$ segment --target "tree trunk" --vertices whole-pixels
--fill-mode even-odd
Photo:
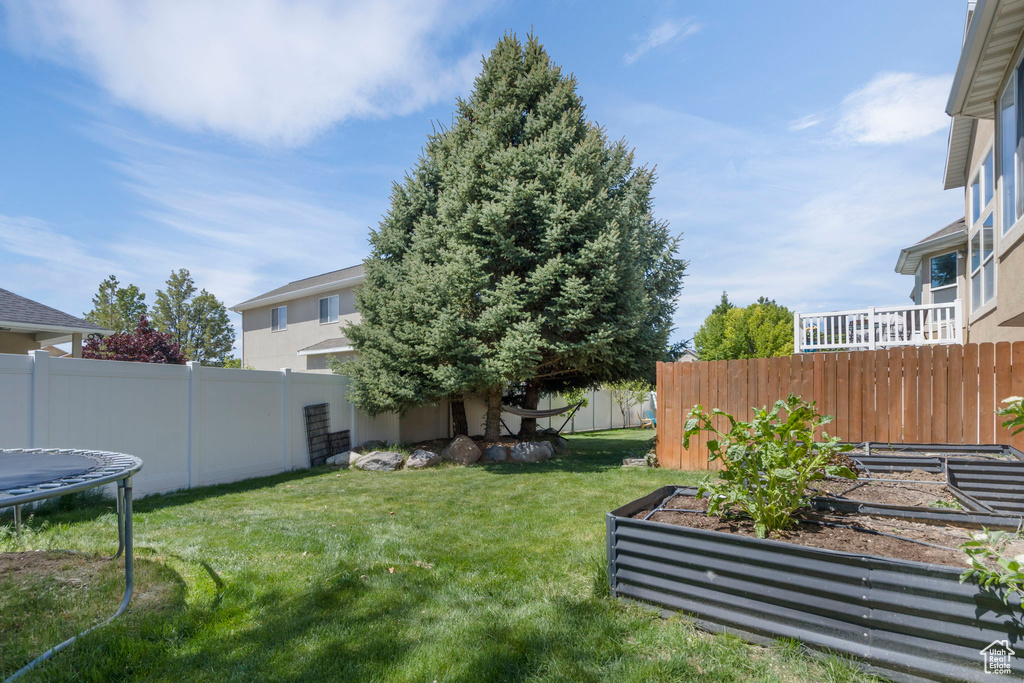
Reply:
[[[523,407],[527,409],[534,410],[538,408],[541,390],[541,385],[539,380],[532,380],[526,384]],[[519,433],[519,437],[530,438],[535,436],[537,432],[536,418],[530,417],[522,417]]]
[[[498,385],[487,390],[486,397],[486,415],[484,441],[498,441],[501,437],[501,421],[502,387]]]
[[[468,423],[464,399],[460,398],[450,400],[450,404],[454,436],[464,435],[468,435]]]

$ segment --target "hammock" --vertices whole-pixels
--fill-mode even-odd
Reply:
[[[542,409],[544,410],[522,408],[512,406],[502,405],[502,411],[522,417],[539,419],[556,416],[577,408],[583,404],[567,405],[560,408]]]
[[[529,409],[504,405],[501,406],[502,411],[516,415],[522,418],[529,418],[542,419],[557,416],[569,411],[569,415],[558,429],[558,434],[572,418],[575,413],[583,404],[581,402],[574,405],[568,405],[560,408],[542,409],[544,410]],[[512,433],[502,419],[502,424],[510,437]]]

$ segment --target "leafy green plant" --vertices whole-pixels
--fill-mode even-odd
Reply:
[[[991,531],[984,529],[980,532],[973,534],[971,540],[965,542],[958,547],[967,554],[968,569],[960,575],[960,583],[975,576],[980,587],[999,594],[1005,605],[1009,604],[1010,596],[1015,596],[1021,607],[1024,608],[1024,553],[1011,558],[1003,555],[1006,547],[1017,535],[1002,531]]]
[[[939,508],[959,510],[963,510],[963,507],[959,503],[955,501],[936,500],[929,503],[929,507],[935,508]]]
[[[698,497],[708,497],[708,515],[720,514],[736,508],[753,518],[756,536],[763,538],[770,532],[789,528],[797,511],[808,504],[807,485],[830,475],[855,480],[857,475],[849,459],[842,454],[853,446],[840,444],[840,439],[822,432],[823,441],[815,442],[815,431],[833,420],[832,416],[822,416],[817,412],[815,403],[808,403],[791,394],[787,399],[777,401],[770,411],[765,407],[755,410],[751,422],[744,422],[717,408],[708,413],[699,404],[691,410],[685,426],[684,443],[688,448],[690,439],[703,430],[715,436],[707,441],[710,462],[721,460],[724,466],[719,482],[707,477],[699,486]],[[730,424],[727,432],[716,429],[713,416],[724,416]]]
[[[1011,430],[1011,434],[1016,435],[1024,430],[1024,397],[1016,396],[1006,397],[1002,402],[1007,406],[996,411],[996,415],[1010,418],[1003,422],[1002,426]]]

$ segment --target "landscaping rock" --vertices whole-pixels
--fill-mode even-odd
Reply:
[[[538,431],[537,433],[541,435],[555,435],[555,436],[559,435],[558,430],[552,427],[549,427]]]
[[[482,452],[478,445],[470,438],[464,434],[457,437],[444,448],[441,454],[442,459],[452,462],[458,465],[467,465],[476,462],[480,459]]]
[[[387,444],[385,441],[379,440],[371,440],[363,443],[361,448],[364,453],[368,453],[386,448]]]
[[[510,450],[510,459],[516,462],[527,463],[533,463],[542,462],[550,458],[554,453],[554,448],[548,441],[539,441],[537,442],[525,442],[514,445]]]
[[[346,452],[338,453],[327,458],[324,464],[335,466],[339,466],[343,468],[347,468],[350,466],[353,454],[351,450]]]
[[[552,445],[555,453],[561,454],[567,452],[569,449],[568,441],[562,437],[558,435],[545,434],[544,440]]]
[[[373,451],[373,452],[363,455],[356,461],[355,466],[360,469],[371,471],[393,471],[401,468],[403,461],[402,455],[396,452],[384,451]]]
[[[418,469],[433,466],[441,461],[441,456],[434,452],[422,449],[416,449],[406,462],[406,467]]]
[[[508,450],[505,446],[494,444],[484,449],[482,456],[483,461],[490,462],[505,462],[508,458]]]
[[[622,462],[622,467],[626,468],[645,467],[649,467],[648,459],[644,458],[625,458]]]

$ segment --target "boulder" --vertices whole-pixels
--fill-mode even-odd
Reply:
[[[346,452],[338,453],[327,458],[324,464],[335,466],[339,466],[343,468],[347,468],[350,466],[353,454],[351,450]]]
[[[552,445],[555,453],[561,454],[567,452],[569,449],[568,441],[562,437],[556,434],[553,435],[549,434],[544,434],[544,440]]]
[[[559,431],[553,427],[549,427],[538,431],[537,433],[541,435],[555,435],[555,436],[559,435]]]
[[[387,444],[384,440],[370,440],[363,443],[360,447],[363,453],[368,453],[386,448]]]
[[[484,449],[482,456],[482,460],[486,462],[505,462],[508,458],[508,450],[505,446],[494,444]]]
[[[470,438],[464,435],[460,435],[448,444],[442,451],[441,455],[442,459],[458,465],[467,465],[476,462],[480,459],[482,452],[478,445]]]
[[[548,441],[538,441],[536,442],[527,442],[515,444],[510,450],[509,456],[512,461],[524,463],[531,463],[542,462],[550,458],[554,452],[553,446]]]
[[[359,457],[355,464],[356,467],[363,470],[376,471],[393,471],[401,468],[403,461],[402,455],[396,452],[384,451],[374,451]]]
[[[422,449],[416,449],[409,458],[406,463],[406,468],[425,468],[435,465],[441,461],[441,456],[434,452]]]
[[[646,467],[650,466],[646,458],[625,458],[622,462],[622,467],[627,468]]]

